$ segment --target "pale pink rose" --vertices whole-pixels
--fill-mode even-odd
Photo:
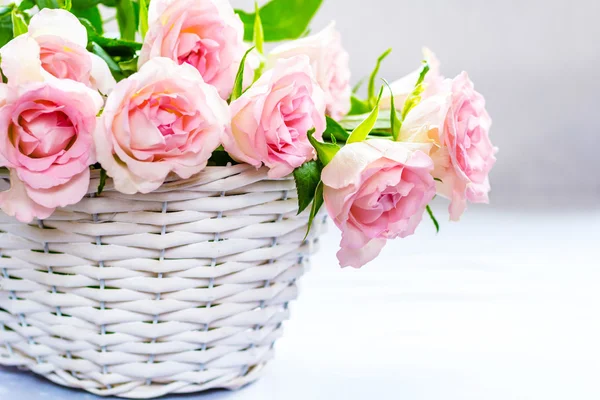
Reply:
[[[322,171],[325,205],[334,222],[342,232],[341,248],[337,255],[341,266],[350,266],[358,268],[372,260],[378,255],[388,239],[402,238],[413,234],[422,217],[425,208],[435,195],[435,184],[432,176],[433,162],[427,155],[428,146],[424,145],[398,142],[382,139],[373,139],[345,145]]]
[[[95,91],[78,82],[67,80],[52,80],[45,82],[34,82],[17,86],[4,87],[4,103],[0,110],[0,132],[6,132],[0,140],[0,166],[7,167],[11,170],[11,189],[0,194],[0,206],[5,213],[15,216],[23,222],[30,222],[33,217],[45,218],[51,214],[55,208],[77,203],[88,191],[90,175],[89,166],[95,162],[92,133],[96,125],[96,116],[102,106],[102,97]]]
[[[2,71],[7,78],[9,84],[16,85],[26,82],[46,80],[50,77],[61,79],[70,79],[84,84],[105,94],[109,92],[115,86],[115,81],[107,65],[101,58],[86,50],[87,42],[87,33],[85,28],[73,14],[61,9],[43,9],[32,17],[27,33],[16,37],[0,49]]]
[[[145,38],[139,61],[140,67],[154,57],[167,57],[181,64],[190,64],[199,71],[204,81],[216,87],[222,98],[227,99],[231,93],[239,66],[247,47],[243,42],[244,25],[226,0],[152,0],[149,9],[149,30]]]
[[[424,99],[439,92],[444,79],[440,72],[440,63],[435,54],[427,48],[423,48],[423,59],[428,62],[430,69],[425,78],[425,90],[421,96]],[[395,81],[390,84],[391,90],[394,96],[395,108],[401,111],[407,98],[414,90],[422,68],[420,68]],[[390,90],[385,89],[380,102],[380,109],[391,109],[391,97]]]
[[[99,126],[94,135],[98,160],[113,180],[116,189],[127,194],[151,192],[160,187],[169,173],[173,172],[184,180],[204,169],[213,151],[220,145],[220,138],[229,123],[229,113],[226,102],[221,98],[214,87],[205,83],[196,69],[186,64],[178,65],[170,59],[159,57],[144,64],[138,72],[119,82],[107,100]]]
[[[287,175],[307,161],[315,158],[316,154],[307,137],[307,131],[315,129],[314,137],[320,140],[326,127],[324,93],[315,80],[307,56],[297,56],[289,59],[280,59],[273,68],[261,76],[257,82],[230,106],[232,117],[231,127],[223,138],[223,147],[235,159],[259,167],[263,164],[270,168],[269,176],[273,178],[282,177]]]
[[[327,114],[335,119],[339,119],[346,115],[350,109],[351,88],[350,83],[349,55],[342,46],[340,33],[335,28],[334,22],[317,34],[283,44],[277,47],[270,52],[267,59],[267,67],[272,67],[278,59],[301,55],[309,56],[317,81],[325,93]]]
[[[490,188],[488,176],[496,160],[495,155],[497,149],[492,144],[489,138],[489,131],[491,124],[491,119],[485,108],[485,101],[483,96],[474,90],[474,86],[467,74],[463,72],[447,84],[451,87],[451,100],[443,129],[440,133],[440,145],[439,154],[431,155],[436,160],[436,169],[433,175],[443,181],[437,184],[439,194],[452,200],[449,210],[451,220],[458,220],[466,208],[466,201],[477,203],[487,203]]]

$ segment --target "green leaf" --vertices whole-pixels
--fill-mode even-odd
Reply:
[[[375,93],[375,82],[380,69],[381,64],[384,59],[392,52],[392,48],[390,48],[378,57],[376,65],[370,76],[368,87],[368,103],[370,108],[374,108],[376,100]]]
[[[66,9],[66,5],[70,5],[71,1],[69,0],[35,0],[36,5],[37,5],[40,10],[44,8],[57,9]],[[69,4],[66,3],[68,2]]]
[[[259,12],[264,32],[264,40],[268,42],[296,39],[302,36],[307,29],[310,22],[321,5],[323,0],[271,0],[260,8]],[[235,10],[244,24],[244,40],[249,42],[253,41],[254,33],[255,17],[256,13],[250,13],[240,10]]]
[[[142,39],[144,39],[149,28],[148,21],[148,14],[149,0],[139,0],[139,31],[141,35]]]
[[[24,0],[18,5],[19,10],[24,11],[28,10],[32,8],[36,5],[34,0]]]
[[[137,30],[135,9],[132,0],[116,0],[116,16],[119,28],[120,34],[121,39],[129,41],[135,41],[135,35]]]
[[[12,11],[15,6],[7,6],[5,7],[0,7],[0,47],[4,46],[8,42],[13,39],[12,15]]]
[[[127,77],[137,72],[138,70],[138,57],[134,57],[134,58],[124,61],[118,62],[118,65],[120,70],[124,76],[125,77]]]
[[[11,14],[12,24],[13,36],[16,37],[25,33],[27,33],[28,29],[27,23],[24,16],[18,9],[14,9]]]
[[[93,6],[85,9],[73,8],[71,11],[74,15],[81,19],[87,20],[93,27],[96,34],[103,34],[103,21],[98,6]]]
[[[99,185],[97,191],[97,195],[100,195],[102,192],[105,186],[107,178],[107,173],[105,169],[103,167],[100,172],[100,180]]]
[[[253,41],[256,47],[258,52],[262,55],[264,54],[264,31],[260,15],[258,3],[255,0],[255,18],[253,30]]]
[[[96,7],[98,5],[102,3],[100,0],[71,0],[72,2],[72,10],[84,10],[90,8]]]
[[[90,47],[90,51],[98,56],[104,60],[107,64],[112,74],[116,80],[120,80],[123,77],[122,72],[119,66],[111,56],[106,52],[102,46],[95,42],[91,42]]]
[[[35,0],[36,5],[37,5],[40,10],[44,8],[57,9],[64,9],[68,11],[72,8],[72,4],[71,0]]]
[[[298,197],[298,214],[304,211],[309,205],[313,199],[318,185],[321,180],[321,173],[323,166],[317,161],[310,161],[305,163],[301,166],[295,169],[293,173],[296,185]]]
[[[359,142],[365,140],[366,138],[373,129],[377,121],[379,113],[379,105],[383,92],[383,87],[379,90],[379,94],[373,109],[366,119],[362,122],[353,130],[348,139],[346,143],[350,143]]]
[[[415,88],[411,94],[407,98],[404,105],[402,112],[402,120],[404,121],[407,115],[414,107],[420,103],[421,99],[421,95],[425,89],[424,80],[426,76],[430,69],[429,63],[425,62],[422,68],[418,79],[415,85]]]
[[[440,229],[440,226],[435,216],[434,215],[432,210],[428,204],[426,207],[426,210],[434,225],[436,229],[436,233],[439,233]]]
[[[443,183],[443,180],[439,178],[434,178],[434,182],[435,181],[442,183]]]
[[[352,94],[356,94],[360,89],[361,87],[364,83],[366,79],[366,77],[364,77],[358,81],[353,87],[352,90]]]
[[[336,121],[329,117],[326,117],[326,121],[327,125],[322,137],[326,140],[335,141],[339,140],[344,142],[348,139],[349,135],[347,131]]]
[[[323,193],[323,182],[320,180],[316,188],[315,193],[313,200],[310,214],[308,222],[307,231],[304,239],[305,241],[310,232],[314,219],[322,206],[324,202]]]
[[[352,95],[351,98],[351,108],[348,114],[349,115],[357,115],[369,113],[371,110],[371,106],[370,108],[368,102],[360,99],[354,95]]]
[[[390,92],[390,125],[394,141],[398,141],[399,136],[402,123],[402,121],[398,118],[397,113],[395,106],[394,94],[392,89],[389,83],[383,78],[384,83],[388,88]]]
[[[317,141],[313,136],[316,129],[312,128],[307,134],[308,139],[311,144],[315,149],[317,153],[318,158],[324,167],[335,157],[335,156],[340,149],[338,145],[330,143],[325,143]]]
[[[245,65],[246,59],[248,55],[255,47],[251,47],[251,48],[247,50],[242,59],[236,75],[235,81],[232,93],[230,98],[230,102],[232,102],[241,96],[243,91],[243,82]]]

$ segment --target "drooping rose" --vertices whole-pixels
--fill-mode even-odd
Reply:
[[[73,14],[61,9],[49,9],[45,8],[31,18],[27,33],[16,37],[0,49],[2,71],[7,78],[9,84],[14,85],[34,81],[42,81],[50,77],[73,80],[106,94],[114,87],[115,81],[105,61],[86,50],[88,39],[86,29]]]
[[[45,218],[51,214],[55,208],[77,203],[87,193],[90,176],[89,166],[95,162],[92,134],[96,126],[96,116],[102,106],[102,97],[95,91],[76,81],[55,79],[44,82],[36,82],[15,86],[5,86],[3,90],[5,97],[0,112],[0,165],[11,169],[11,189],[0,194],[0,206],[5,213],[15,216],[23,222],[30,222],[34,217]]]
[[[440,63],[435,54],[427,48],[423,48],[423,55],[424,59],[429,65],[430,69],[425,78],[425,90],[421,97],[424,99],[439,92],[440,86],[444,79],[440,72]],[[401,111],[406,99],[414,90],[420,74],[420,68],[395,81],[390,84],[391,90],[394,95],[395,107]],[[391,109],[391,93],[386,88],[380,101],[380,109]]]
[[[451,203],[449,210],[451,220],[458,220],[466,208],[467,200],[473,203],[485,203],[489,201],[488,194],[490,187],[488,176],[496,160],[495,155],[497,151],[489,139],[489,131],[491,124],[491,119],[485,107],[485,99],[481,94],[475,91],[474,86],[467,74],[463,72],[447,84],[451,87],[451,99],[443,130],[440,133],[440,153],[433,156],[436,161],[434,176],[442,181],[437,183],[439,194],[450,199]]]
[[[198,70],[204,81],[216,87],[222,98],[227,99],[231,93],[239,66],[246,49],[243,40],[244,27],[241,21],[227,1],[221,0],[152,0],[149,7],[149,29],[145,38],[139,61],[140,67],[154,57],[167,57],[181,64],[189,64]]]
[[[196,69],[186,64],[178,65],[170,59],[159,57],[144,64],[138,72],[119,82],[107,100],[99,126],[94,135],[98,160],[114,181],[116,189],[126,194],[147,193],[160,187],[169,173],[173,172],[181,178],[186,179],[202,170],[213,152],[220,145],[220,138],[229,123],[229,113],[226,102],[221,98],[214,87],[204,82]]]
[[[427,156],[428,146],[424,145],[398,142],[382,139],[372,139],[362,142],[358,142],[345,145],[325,168],[322,173],[325,205],[334,222],[342,232],[341,248],[337,255],[341,266],[350,266],[358,268],[372,260],[378,255],[388,239],[401,238],[413,234],[421,219],[426,206],[435,196],[435,184],[432,176],[433,164],[431,158]]]
[[[305,55],[309,57],[317,81],[325,93],[327,114],[333,118],[338,119],[346,115],[350,109],[351,88],[350,83],[349,55],[342,46],[340,33],[335,28],[334,22],[317,34],[283,44],[277,47],[270,52],[267,59],[267,67],[272,67],[278,59],[291,57],[299,55]]]
[[[223,147],[235,159],[259,167],[263,164],[270,168],[269,176],[274,178],[286,176],[306,161],[314,159],[316,154],[307,137],[307,131],[315,128],[314,138],[321,139],[326,126],[324,93],[315,80],[307,56],[296,56],[289,59],[281,59],[239,98],[232,102],[231,107],[232,120],[230,129],[223,138]]]

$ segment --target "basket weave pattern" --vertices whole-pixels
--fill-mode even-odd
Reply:
[[[281,322],[288,318],[288,302],[297,297],[296,281],[303,273],[324,223],[323,218],[317,218],[309,237],[304,240],[308,214],[298,215],[294,179],[268,180],[265,169],[256,170],[246,164],[224,167],[208,167],[200,174],[188,180],[169,180],[155,193],[131,196],[115,192],[109,179],[101,196],[93,195],[99,176],[93,174],[89,195],[79,203],[56,211],[49,219],[26,226],[0,212],[0,364],[27,368],[61,385],[84,389],[96,394],[135,398],[149,398],[174,393],[188,393],[214,388],[237,388],[257,378],[266,362],[272,357],[273,343],[282,333]]]

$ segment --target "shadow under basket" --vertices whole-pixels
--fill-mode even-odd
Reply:
[[[187,180],[170,179],[158,190],[150,194],[124,195],[114,190],[110,178],[100,196],[94,194],[100,179],[97,171],[93,171],[89,195],[77,204],[58,210],[48,219],[23,225],[0,211],[0,364],[26,368],[61,385],[83,389],[98,395],[132,398],[151,398],[173,393],[190,393],[216,388],[236,389],[258,378],[266,362],[272,358],[274,341],[282,335],[282,322],[289,317],[288,302],[297,297],[296,280],[303,274],[325,224],[325,217],[319,215],[305,240],[308,212],[297,215],[297,195],[293,178],[270,180],[264,170],[243,164],[227,167],[208,167],[201,173]],[[8,187],[7,173],[0,177],[0,183]]]

